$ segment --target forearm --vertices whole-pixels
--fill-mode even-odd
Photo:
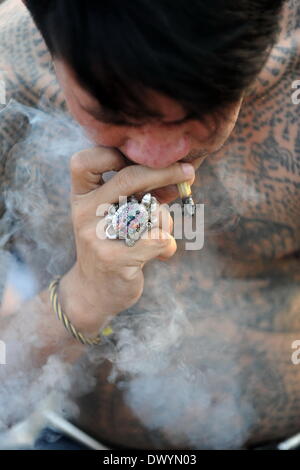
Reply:
[[[73,362],[78,356],[82,354],[87,346],[81,345],[65,328],[62,322],[59,321],[51,305],[49,291],[46,289],[32,299],[25,303],[13,314],[5,317],[0,317],[0,339],[6,343],[8,362],[9,363],[10,350],[16,342],[22,346],[22,351],[28,355],[28,364],[32,366],[40,366],[44,364],[49,356],[53,354],[58,354],[66,361]],[[105,326],[105,321],[98,312],[92,312],[92,308],[86,303],[80,293],[78,287],[76,287],[72,269],[61,279],[58,293],[60,303],[64,312],[75,327],[85,335],[92,337],[97,335],[102,326]],[[11,356],[16,360],[14,351],[11,351]]]
[[[4,317],[0,317],[0,339],[6,343],[7,369],[12,365],[11,358],[13,358],[13,367],[18,368],[18,359],[13,348],[15,343],[21,345],[22,357],[20,357],[20,364],[24,364],[24,354],[27,355],[27,362],[29,367],[38,367],[42,366],[50,355],[54,354],[58,354],[67,360],[73,361],[82,353],[83,347],[78,343],[74,339],[65,329],[63,325],[57,318],[50,303],[49,293],[46,289],[29,301],[23,304],[14,314]]]

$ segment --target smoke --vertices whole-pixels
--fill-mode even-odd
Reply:
[[[82,365],[72,366],[57,355],[49,356],[47,363],[37,369],[30,365],[31,349],[41,347],[38,332],[36,328],[39,312],[33,312],[30,321],[12,320],[27,341],[23,344],[14,340],[14,327],[10,329],[8,356],[14,365],[3,367],[0,394],[0,430],[4,431],[14,423],[24,419],[46,395],[55,389],[64,398],[60,407],[71,417],[79,411],[69,395],[71,391],[78,397],[87,393],[96,386],[95,372],[106,358],[111,362],[112,368],[108,380],[122,390],[125,402],[145,427],[160,434],[173,446],[210,449],[239,448],[246,440],[255,417],[251,404],[244,399],[244,385],[235,371],[240,361],[240,342],[231,338],[226,341],[223,327],[220,321],[220,312],[211,310],[211,294],[206,281],[211,273],[217,269],[218,258],[204,250],[199,253],[184,251],[184,244],[179,242],[177,254],[168,262],[153,261],[145,267],[145,291],[138,304],[114,318],[112,325],[115,332],[114,343],[107,340],[101,347],[88,350],[86,363],[88,368]],[[13,237],[15,253],[28,267],[36,292],[44,289],[53,276],[68,271],[75,259],[75,248],[71,222],[69,200],[70,182],[68,166],[70,156],[79,150],[91,146],[78,126],[64,115],[31,109],[12,101],[0,115],[6,122],[17,117],[23,122],[18,143],[10,147],[5,164],[6,179],[4,195],[6,210],[4,218],[7,232],[0,232],[2,247]],[[223,221],[224,212],[219,207],[209,222],[208,232]],[[227,221],[235,211],[228,205],[225,212]],[[196,199],[201,201],[202,191],[200,185]],[[222,312],[222,296],[218,302]],[[208,320],[214,320],[214,329]]]
[[[0,247],[8,249],[12,246],[11,253],[1,252],[1,259],[6,262],[6,280],[10,290],[20,303],[35,295],[46,287],[54,275],[65,272],[72,266],[75,256],[75,247],[70,212],[69,196],[70,192],[69,159],[72,154],[91,145],[80,128],[72,121],[61,113],[51,113],[30,108],[12,100],[0,113],[0,125],[10,129],[13,136],[11,146],[2,142],[1,162],[3,171],[1,179],[3,215],[0,226]],[[95,386],[95,378],[81,366],[72,367],[58,355],[49,356],[47,362],[39,367],[33,367],[33,357],[42,347],[38,332],[42,305],[31,312],[30,319],[21,314],[11,320],[8,327],[1,334],[1,340],[7,344],[6,357],[8,362],[0,368],[0,432],[3,432],[30,415],[43,400],[52,392],[56,392],[56,410],[70,417],[79,414],[75,402],[65,398],[72,392],[73,397],[85,393]]]
[[[115,350],[108,356],[113,366],[109,379],[111,383],[118,382],[118,387],[123,391],[126,403],[144,426],[154,432],[159,432],[168,443],[179,448],[204,449],[224,449],[241,447],[246,441],[255,416],[251,404],[245,400],[244,391],[245,384],[241,384],[238,376],[235,372],[239,366],[241,353],[240,343],[230,337],[226,340],[226,321],[222,324],[216,313],[208,310],[205,304],[209,304],[204,291],[197,287],[197,279],[191,280],[196,269],[195,255],[181,251],[179,247],[179,252],[174,259],[165,264],[155,261],[146,268],[145,294],[136,306],[116,318],[113,324],[117,345]],[[96,363],[99,356],[97,350],[93,350],[90,354]],[[185,266],[181,276],[178,268],[183,261]],[[190,279],[186,279],[188,271]]]

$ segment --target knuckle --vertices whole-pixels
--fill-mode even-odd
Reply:
[[[114,270],[114,268],[116,264],[114,260],[118,259],[115,254],[116,248],[112,249],[110,245],[109,245],[105,242],[100,242],[95,245],[95,251],[97,258],[102,264],[102,265],[109,266],[110,270]]]
[[[90,247],[92,244],[94,240],[95,235],[94,228],[93,228],[89,226],[82,226],[77,229],[77,238],[80,243],[86,248]]]
[[[116,183],[118,187],[120,195],[126,195],[130,189],[138,178],[140,173],[137,165],[133,165],[125,168],[119,172],[116,176]]]
[[[177,246],[176,242],[170,242],[165,248],[165,249],[161,251],[159,258],[163,260],[167,260],[170,258],[175,254],[177,250]]]
[[[72,223],[74,228],[77,229],[77,228],[82,226],[82,223],[86,214],[86,212],[80,203],[76,200],[72,201]]]
[[[127,189],[130,185],[130,179],[127,171],[122,171],[118,173],[116,178],[116,182],[118,189],[120,195],[125,195],[127,191]]]
[[[171,243],[171,239],[164,234],[165,233],[160,233],[159,237],[156,238],[155,243],[156,241],[156,246],[162,251],[166,249],[170,244]]]
[[[172,243],[171,239],[163,238],[162,238],[160,242],[161,244],[161,248],[165,250],[166,249],[170,247]]]
[[[112,242],[106,239],[99,239],[97,236],[97,227],[93,225],[89,224],[78,228],[76,236],[77,241],[77,245],[80,246],[80,252],[84,257],[87,253],[91,254],[96,263],[100,265],[107,266],[112,270],[119,264],[122,257],[122,251],[120,246],[116,240]]]
[[[138,268],[131,266],[133,267],[126,267],[126,269],[121,269],[118,274],[119,277],[122,282],[129,283],[131,286],[132,281],[135,280],[136,277],[138,272]],[[132,295],[132,288],[128,293],[131,297]]]
[[[78,152],[73,155],[70,160],[70,167],[72,175],[77,176],[75,175],[80,175],[85,168],[85,163],[87,154],[87,150],[83,150],[83,151]]]

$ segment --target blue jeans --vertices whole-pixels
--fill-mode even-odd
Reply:
[[[46,428],[41,434],[37,440],[34,446],[34,450],[89,450],[87,447],[75,441],[70,438],[59,433],[51,429]]]

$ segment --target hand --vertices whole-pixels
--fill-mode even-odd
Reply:
[[[95,214],[100,204],[109,205],[119,201],[119,196],[127,196],[152,191],[185,181],[193,182],[195,175],[193,165],[177,163],[165,169],[156,170],[138,165],[127,166],[125,160],[117,150],[97,147],[75,154],[71,161],[72,187],[72,218],[76,242],[77,260],[70,272],[61,280],[60,289],[62,307],[76,327],[88,331],[96,331],[110,321],[113,316],[135,304],[143,293],[144,279],[142,269],[146,263],[155,258],[166,260],[175,254],[177,244],[171,234],[172,228],[172,220],[170,216],[169,230],[163,230],[160,224],[151,230],[151,238],[148,232],[132,247],[127,247],[122,240],[99,239],[95,233],[99,219]],[[107,182],[103,183],[102,174],[109,171],[118,172]]]

